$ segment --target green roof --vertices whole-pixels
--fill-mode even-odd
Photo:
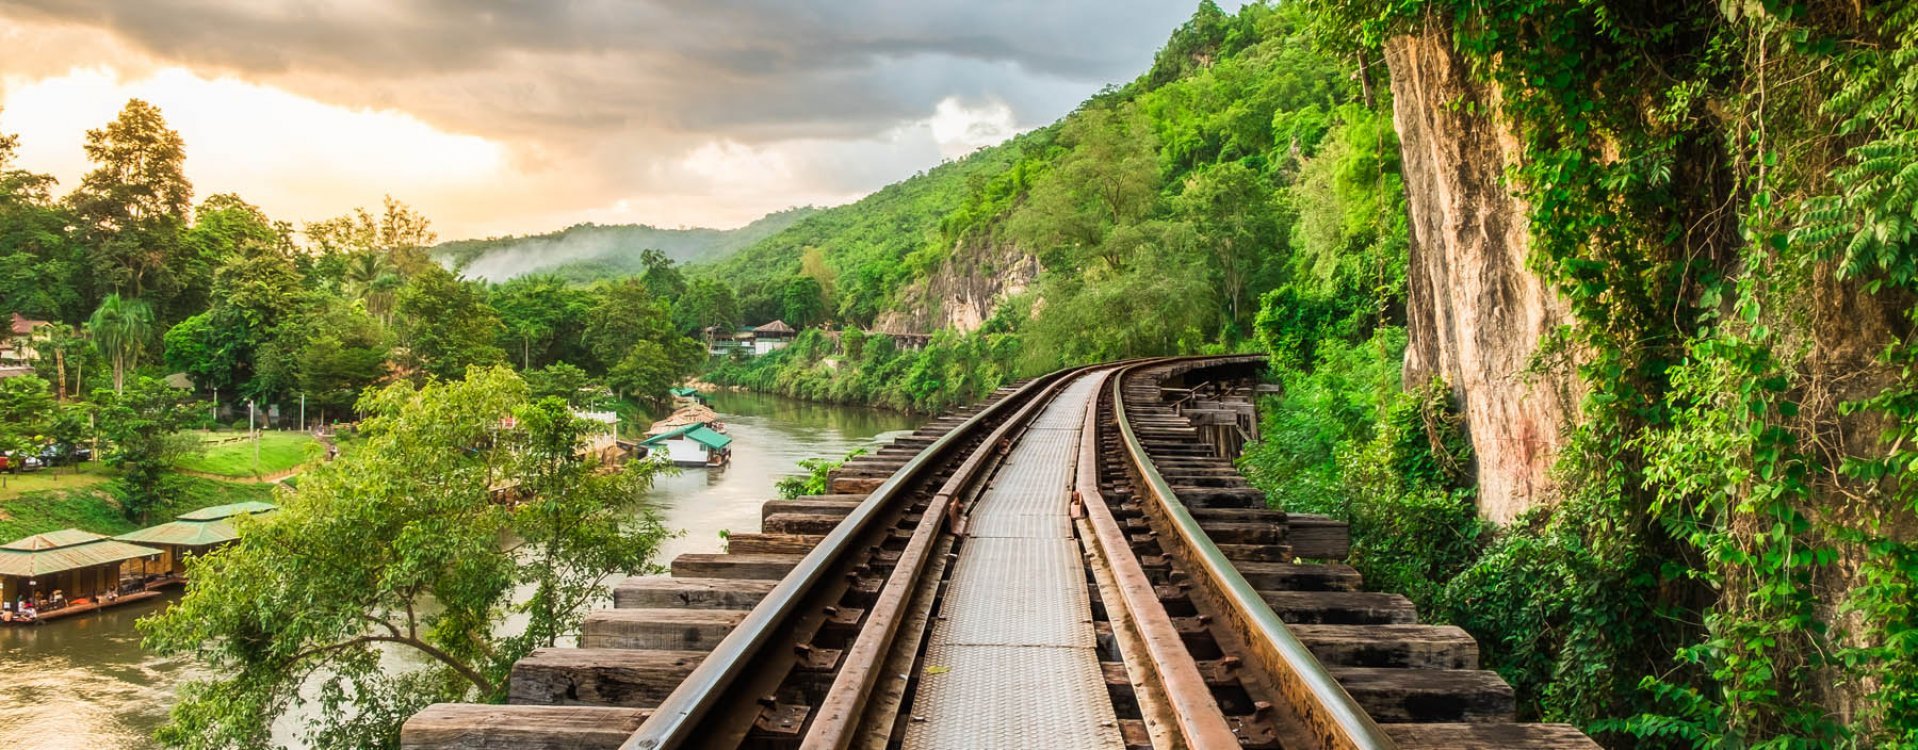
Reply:
[[[106,538],[102,535],[70,529],[28,537],[0,546],[0,576],[29,577],[121,562],[128,559],[161,555],[161,550]]]
[[[253,501],[205,508],[178,516],[180,520],[120,535],[114,538],[125,542],[187,546],[203,546],[233,541],[239,536],[231,521],[234,516],[271,513],[279,510],[275,504]]]
[[[718,450],[727,447],[733,441],[730,436],[715,431],[703,424],[696,423],[683,426],[652,436],[641,442],[643,446],[655,445],[668,440],[681,437],[697,442],[711,450]]]
[[[271,503],[256,501],[245,502],[209,507],[179,515],[177,518],[182,521],[210,521],[222,519],[244,514],[270,512],[278,510],[277,506]]]
[[[121,541],[151,544],[186,546],[204,546],[231,541],[238,538],[237,532],[229,522],[222,520],[206,522],[177,521],[143,529],[114,537]]]
[[[70,528],[31,536],[0,545],[0,549],[19,551],[35,551],[52,549],[80,544],[105,538],[103,535]]]
[[[698,393],[698,389],[688,386],[673,387],[670,391],[671,395],[679,397],[689,397]]]

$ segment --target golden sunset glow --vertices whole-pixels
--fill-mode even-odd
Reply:
[[[840,205],[895,180],[1052,120],[1104,84],[1142,64],[1182,8],[1056,9],[1020,24],[946,3],[878,14],[848,6],[827,12],[878,24],[855,35],[834,25],[814,29],[824,37],[793,38],[791,25],[825,23],[780,5],[738,19],[654,3],[527,11],[525,18],[434,19],[402,3],[312,8],[250,3],[171,8],[93,0],[0,5],[0,130],[20,137],[18,167],[53,175],[69,190],[88,167],[80,143],[132,97],[151,101],[185,140],[196,198],[232,192],[297,225],[396,196],[419,208],[447,238],[544,231],[580,222],[732,227],[794,205]],[[1089,44],[1084,24],[1112,26],[1099,45]],[[903,52],[887,36],[933,43]],[[972,37],[986,31],[1005,38],[983,42]]]

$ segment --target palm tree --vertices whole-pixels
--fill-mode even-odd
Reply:
[[[86,327],[99,348],[112,364],[115,392],[123,392],[126,371],[137,366],[137,362],[153,332],[154,318],[151,306],[142,300],[122,297],[117,293],[108,295],[88,320]]]
[[[374,252],[358,252],[348,257],[343,275],[344,289],[350,295],[363,301],[368,312],[386,324],[390,324],[389,316],[400,280],[393,265],[383,256]]]

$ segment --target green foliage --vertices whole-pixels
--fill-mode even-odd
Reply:
[[[862,448],[851,451],[840,459],[815,458],[801,459],[798,467],[805,473],[781,478],[776,484],[775,488],[781,498],[789,500],[804,496],[827,494],[829,490],[830,474],[852,459],[867,452]]]
[[[721,336],[730,335],[742,322],[738,299],[732,287],[715,279],[707,278],[698,278],[691,281],[685,294],[675,299],[673,307],[674,321],[680,331],[703,337],[706,328],[715,328]]]
[[[362,390],[386,375],[392,334],[364,308],[335,295],[321,295],[275,328],[274,338],[257,351],[258,391],[264,394],[283,394],[297,390],[316,414],[329,411],[336,416],[349,412]]]
[[[108,295],[87,321],[86,329],[113,368],[113,386],[116,391],[123,390],[128,372],[137,366],[140,358],[149,346],[149,340],[154,334],[154,315],[151,305],[137,299],[125,299],[116,293]]]
[[[67,230],[77,222],[65,207],[51,198],[50,189],[55,183],[53,177],[14,169],[12,163],[18,144],[15,137],[0,133],[0,298],[0,306],[32,317],[76,320],[86,307],[86,254]]]
[[[683,335],[674,324],[669,303],[654,296],[642,278],[629,278],[599,284],[592,290],[593,299],[584,330],[584,343],[605,374],[605,383],[621,395],[656,404],[668,401],[668,390],[689,375],[705,358],[705,348],[698,342]]]
[[[429,267],[411,279],[399,292],[396,309],[398,340],[405,349],[399,358],[405,365],[439,378],[455,378],[470,367],[495,364],[505,361],[504,351],[495,344],[503,327],[497,313],[485,303],[483,292],[472,282],[464,281],[437,267]]]
[[[165,502],[168,494],[178,489],[178,482],[171,472],[180,459],[198,450],[198,440],[180,432],[199,416],[199,410],[189,403],[186,392],[149,377],[137,376],[118,392],[97,391],[93,400],[98,406],[98,422],[101,435],[113,446],[104,457],[107,464],[118,469],[121,475],[116,481],[122,502],[122,509],[128,519],[145,522],[151,519],[149,511]]]
[[[48,383],[40,378],[29,375],[0,380],[0,453],[22,452],[22,455],[33,454],[46,442],[54,415],[54,400]]]
[[[819,281],[828,319],[845,329],[871,325],[884,312],[905,313],[887,321],[938,319],[938,305],[971,302],[970,279],[994,276],[999,258],[1036,258],[1041,268],[1022,294],[996,300],[984,329],[893,360],[876,360],[849,342],[831,355],[790,354],[759,363],[722,365],[713,377],[725,382],[835,400],[865,400],[917,409],[959,402],[1008,377],[1105,359],[1247,347],[1268,292],[1324,303],[1325,323],[1360,341],[1373,326],[1402,319],[1406,240],[1401,179],[1386,104],[1364,101],[1353,67],[1312,45],[1300,7],[1252,4],[1231,16],[1206,3],[1169,43],[1148,75],[1094,97],[1062,121],[893,186],[852,205],[823,211],[701,273],[739,284],[742,316],[749,323],[780,317],[801,327],[811,320],[812,282]],[[953,353],[988,367],[989,378],[949,369]],[[792,289],[803,289],[804,305],[787,304]],[[1303,231],[1301,214],[1320,222]],[[906,382],[884,386],[879,374]]]
[[[860,403],[907,411],[934,413],[981,399],[1011,378],[1020,348],[1019,337],[990,325],[973,336],[942,332],[922,349],[902,352],[888,336],[844,336],[836,343],[816,330],[803,331],[791,346],[756,358],[720,363],[702,376],[711,382],[831,403]]]
[[[522,372],[532,398],[536,400],[550,397],[559,398],[579,408],[598,410],[609,405],[613,395],[602,386],[596,386],[587,372],[566,362],[557,362],[546,367]]]
[[[535,274],[517,277],[494,287],[488,300],[499,314],[503,323],[505,336],[501,348],[517,352],[522,370],[548,364],[567,353],[568,343],[580,338],[592,300],[584,290],[571,287],[557,275]]]
[[[1918,11],[1907,5],[1616,5],[1613,4],[1314,3],[1320,35],[1346,54],[1375,57],[1381,39],[1408,33],[1450,49],[1469,68],[1478,91],[1448,105],[1513,137],[1506,177],[1528,209],[1532,264],[1567,303],[1572,319],[1549,350],[1572,355],[1586,401],[1558,470],[1564,499],[1503,533],[1451,587],[1459,621],[1488,644],[1487,661],[1513,679],[1530,711],[1603,729],[1617,745],[1707,747],[1918,747],[1912,608],[1911,475],[1918,398],[1908,343],[1918,271],[1912,226],[1918,125]],[[1300,204],[1301,227],[1318,234],[1336,217]],[[1850,437],[1888,427],[1878,446]],[[1883,348],[1877,363],[1856,353]]]
[[[796,328],[810,326],[823,322],[826,314],[825,293],[820,282],[809,276],[796,276],[787,281],[780,295],[780,317]]]
[[[787,278],[802,274],[802,258],[810,248],[821,253],[838,276],[837,307],[824,315],[849,325],[869,325],[914,278],[914,269],[927,265],[907,260],[922,251],[937,259],[944,258],[950,249],[932,229],[965,201],[968,181],[973,175],[997,175],[1016,161],[1024,138],[989,148],[886,187],[848,206],[818,211],[716,263],[691,269],[690,275],[715,279],[736,286],[743,324],[758,324],[781,317]]]
[[[85,151],[93,166],[67,201],[82,223],[96,289],[124,294],[130,298],[155,298],[164,304],[193,283],[178,261],[184,253],[181,237],[190,208],[192,189],[184,174],[185,145],[179,134],[168,127],[159,109],[144,101],[133,98],[112,122],[86,133]]]
[[[434,700],[501,700],[508,671],[517,658],[574,627],[605,590],[599,583],[609,573],[642,573],[664,531],[639,502],[652,474],[644,464],[605,474],[576,453],[584,428],[556,398],[530,403],[520,378],[504,367],[470,370],[464,380],[432,383],[419,390],[403,382],[368,394],[363,401],[365,445],[303,476],[298,492],[280,495],[281,513],[244,521],[239,543],[189,563],[194,585],[179,603],[141,624],[148,646],[165,654],[194,656],[212,676],[188,684],[158,737],[166,746],[186,748],[255,748],[271,746],[273,721],[297,705],[312,705],[318,719],[301,731],[303,741],[324,746],[395,747],[403,718]],[[493,490],[501,485],[518,486],[528,497],[514,507],[494,502]],[[400,649],[418,657],[401,667],[382,658],[384,648]],[[507,616],[525,616],[525,629],[504,628]]]

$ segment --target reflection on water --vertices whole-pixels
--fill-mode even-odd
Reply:
[[[0,626],[0,750],[116,750],[151,747],[150,734],[165,718],[175,685],[195,674],[185,660],[159,659],[141,649],[134,621],[180,596],[177,589],[166,597],[30,627]],[[757,531],[760,503],[772,497],[777,479],[796,472],[799,459],[839,456],[896,432],[915,429],[921,418],[860,408],[820,405],[760,394],[722,393],[711,397],[734,440],[732,464],[724,469],[682,469],[677,475],[660,477],[647,497],[659,510],[666,527],[684,532],[661,547],[661,564],[684,552],[722,552],[721,530]],[[290,733],[281,731],[276,739],[287,741]]]
[[[165,717],[173,685],[190,674],[185,660],[156,658],[142,649],[133,621],[180,597],[177,588],[163,597],[32,626],[0,626],[0,745],[13,750],[141,748],[152,745],[147,736]]]
[[[721,531],[757,532],[762,502],[775,496],[774,486],[781,477],[797,473],[797,463],[803,458],[843,456],[850,451],[916,428],[922,418],[868,409],[825,405],[754,393],[716,393],[710,397],[734,441],[731,465],[720,469],[682,469],[678,475],[659,477],[649,498],[660,510],[666,527],[685,532],[663,545],[659,560],[664,564],[683,552],[722,552]]]

